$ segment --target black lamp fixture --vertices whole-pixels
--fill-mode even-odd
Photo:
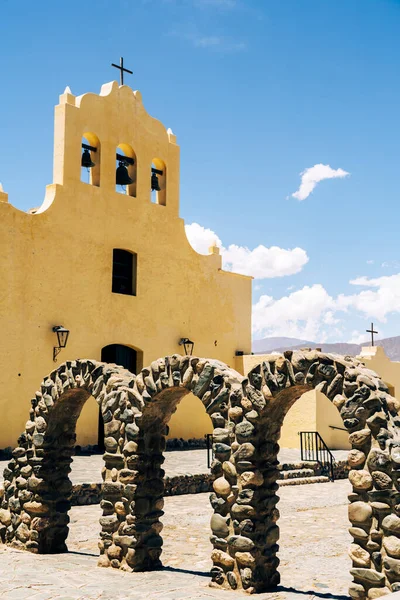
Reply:
[[[53,348],[53,362],[57,362],[56,356],[60,353],[61,349],[66,347],[70,331],[62,326],[58,325],[53,327],[52,330],[57,334],[58,346]]]
[[[193,352],[194,344],[195,343],[188,338],[181,338],[179,342],[179,345],[184,345],[185,355],[191,356]]]

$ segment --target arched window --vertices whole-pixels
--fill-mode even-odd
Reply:
[[[137,160],[135,152],[129,144],[121,143],[116,150],[116,191],[136,198],[137,176]]]
[[[87,132],[83,134],[82,140],[81,167],[81,181],[96,186],[100,186],[100,142],[98,138],[94,133]]]
[[[151,199],[152,203],[154,203],[165,206],[166,204],[166,167],[165,163],[160,159],[156,158],[152,160],[151,175]]]
[[[116,293],[136,296],[137,264],[137,254],[121,249],[113,249],[112,285],[112,292]]]

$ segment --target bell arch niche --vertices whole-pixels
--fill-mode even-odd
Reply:
[[[81,163],[81,181],[97,187],[100,186],[100,171],[101,149],[100,141],[96,134],[89,132],[84,132],[81,145],[82,146]]]
[[[152,162],[151,173],[151,202],[157,204],[165,206],[167,202],[167,182],[166,165],[164,161],[158,158],[154,158]]]
[[[116,191],[136,198],[137,182],[137,157],[132,147],[126,143],[120,143],[116,150]]]
[[[105,424],[105,451],[104,455],[100,552],[99,566],[138,571],[159,568],[162,549],[163,479],[162,461],[168,420],[182,397],[191,391],[201,400],[213,423],[214,460],[212,470],[215,478],[210,499],[214,512],[211,520],[212,566],[211,572],[214,585],[232,589],[242,588],[251,593],[275,588],[279,582],[277,489],[279,436],[284,414],[300,395],[310,388],[322,389],[339,409],[351,441],[349,478],[354,490],[350,496],[349,515],[354,543],[349,550],[354,563],[350,571],[355,580],[351,590],[363,599],[373,587],[385,592],[398,589],[400,582],[400,560],[393,556],[393,541],[398,539],[400,528],[399,474],[400,448],[398,402],[387,393],[387,388],[377,375],[355,360],[313,351],[305,354],[297,352],[274,356],[251,371],[245,378],[218,361],[175,355],[155,361],[136,376],[123,368],[90,360],[67,362],[47,376],[33,399],[28,423],[4,475],[5,486],[1,502],[1,540],[18,548],[44,553],[64,551],[68,531],[69,496],[71,489],[68,473],[73,449],[75,424],[86,398],[91,394],[100,405]],[[360,567],[360,555],[368,566]]]

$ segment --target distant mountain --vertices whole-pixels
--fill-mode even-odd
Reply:
[[[253,352],[256,354],[263,354],[273,352],[282,352],[286,350],[297,350],[305,347],[316,348],[320,348],[324,352],[355,356],[360,354],[362,346],[368,346],[367,342],[361,345],[357,344],[341,343],[317,343],[300,340],[295,338],[275,337],[261,339],[253,341]],[[392,360],[396,361],[400,361],[400,336],[388,338],[381,340],[376,340],[375,345],[383,347],[387,356]]]
[[[278,348],[285,347],[285,349],[298,345],[303,345],[308,346],[312,344],[312,342],[300,339],[288,337],[271,337],[258,340],[254,340],[252,344],[252,351],[257,354],[260,353],[264,353],[274,351]]]

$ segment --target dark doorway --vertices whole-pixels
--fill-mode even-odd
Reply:
[[[134,374],[136,374],[137,366],[137,352],[130,347],[118,344],[112,344],[103,348],[101,354],[101,362],[114,363],[118,365],[122,366],[130,371]]]
[[[101,362],[114,363],[127,369],[135,375],[137,371],[137,352],[130,347],[118,344],[112,344],[102,348],[101,355]],[[104,452],[104,423],[101,415],[101,411],[99,411],[98,436],[98,445],[100,450]]]

